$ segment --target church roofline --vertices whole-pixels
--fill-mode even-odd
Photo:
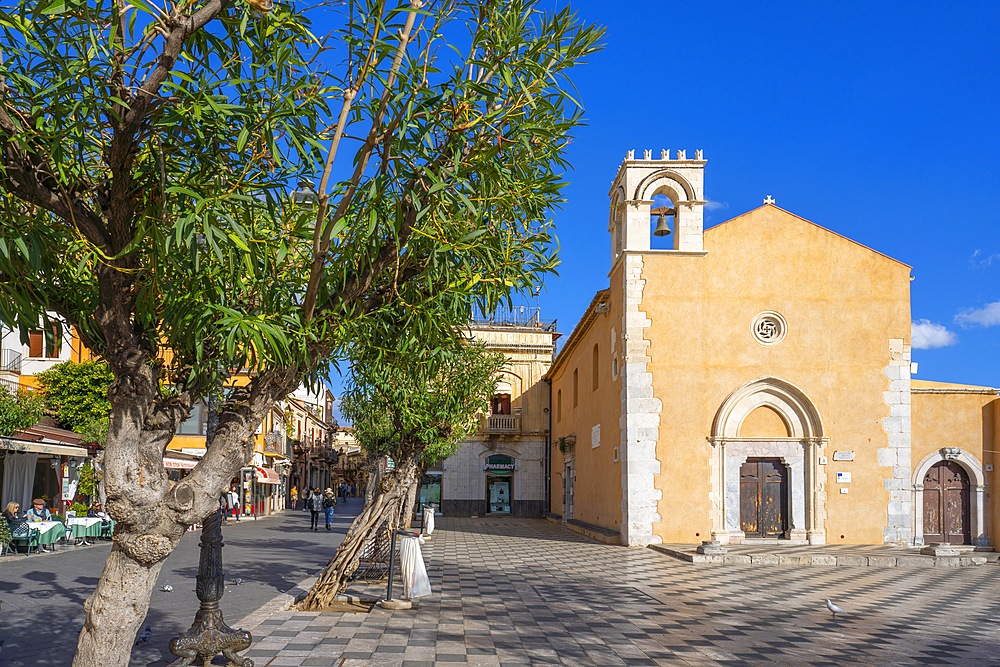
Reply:
[[[555,372],[561,367],[571,351],[576,347],[579,341],[589,329],[599,313],[598,306],[607,303],[607,299],[610,293],[610,288],[598,291],[570,334],[566,342],[549,369],[542,378],[551,380]]]
[[[912,270],[912,266],[908,264],[846,236],[808,219],[773,204],[763,204],[759,206],[704,230],[706,235],[719,228],[746,217],[762,209],[770,207],[790,216],[807,223],[819,229],[845,240],[866,250],[890,260],[907,268]]]

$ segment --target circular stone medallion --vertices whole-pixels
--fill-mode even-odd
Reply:
[[[753,321],[751,327],[751,332],[755,340],[759,343],[766,346],[775,345],[783,340],[787,331],[787,324],[783,317],[778,313],[773,311],[764,311],[756,316]]]

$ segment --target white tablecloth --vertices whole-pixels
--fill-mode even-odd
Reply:
[[[43,545],[51,544],[62,538],[65,532],[65,526],[62,522],[56,521],[29,522],[26,525],[31,529],[39,531],[39,542]]]

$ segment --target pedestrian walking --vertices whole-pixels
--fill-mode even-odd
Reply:
[[[327,530],[332,530],[333,519],[337,502],[336,495],[330,487],[325,490],[323,501],[323,505],[325,516],[325,524]]]
[[[307,508],[311,513],[311,531],[318,531],[318,525],[320,513],[323,508],[323,497],[318,488],[314,488],[311,493],[307,501]]]
[[[236,485],[232,485],[231,490],[226,495],[226,499],[227,513],[232,512],[235,516],[237,524],[240,520],[240,505],[238,489]]]
[[[296,511],[299,497],[297,486],[292,486],[290,493],[291,509]]]

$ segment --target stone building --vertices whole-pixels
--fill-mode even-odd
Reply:
[[[597,294],[548,373],[553,393],[551,509],[576,529],[606,541],[634,545],[780,539],[798,543],[991,544],[1000,526],[1000,512],[987,490],[993,479],[993,452],[1000,449],[998,390],[911,379],[910,267],[776,206],[769,196],[760,207],[706,230],[703,223],[705,161],[701,153],[652,156],[650,150],[639,160],[631,152],[619,167],[610,191],[610,286]],[[656,247],[668,233],[670,247]]]
[[[512,312],[475,319],[470,326],[470,335],[490,349],[505,354],[508,362],[498,381],[496,393],[491,402],[491,413],[485,416],[480,429],[440,466],[427,472],[421,490],[421,499],[431,503],[439,493],[442,513],[451,515],[542,517],[547,507],[547,457],[550,423],[549,386],[542,380],[553,359],[558,335],[553,324],[539,320],[537,308],[519,308]]]

